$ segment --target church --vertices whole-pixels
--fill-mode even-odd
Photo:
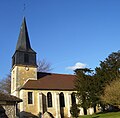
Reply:
[[[40,118],[44,117],[48,118],[48,116],[52,117],[53,118],[69,118],[71,117],[70,108],[74,103],[78,103],[78,101],[75,96],[76,91],[74,89],[74,81],[76,77],[75,75],[60,74],[52,73],[41,72],[37,72],[36,53],[32,48],[31,46],[29,37],[26,23],[26,19],[24,18],[21,25],[20,32],[17,43],[15,51],[12,57],[11,81],[11,95],[13,95],[23,100],[17,107],[17,113],[20,118],[29,118],[40,117]],[[92,114],[94,109],[90,108],[92,109],[88,109],[87,114]],[[83,108],[80,108],[80,115],[84,115]]]

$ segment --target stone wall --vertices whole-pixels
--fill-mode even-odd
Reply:
[[[4,109],[5,110],[5,114],[6,114],[8,118],[15,118],[16,116],[16,109],[15,105],[1,105]]]
[[[12,69],[11,76],[11,95],[13,95],[17,97],[21,97],[19,96],[19,92],[16,90],[22,87],[29,79],[36,80],[37,80],[37,68],[35,67],[29,67],[28,71],[27,69],[26,71],[25,66],[16,66]]]
[[[60,91],[48,90],[50,91],[46,90],[21,90],[20,93],[20,98],[24,101],[20,103],[20,110],[21,114],[24,112],[33,114],[34,115],[38,116],[39,113],[44,114],[46,112],[47,112],[51,113],[54,117],[59,118],[60,116],[60,103],[59,96],[61,92],[63,92],[64,96],[65,104],[65,106],[63,110],[64,110],[63,113],[64,111],[64,116],[69,117],[71,116],[70,112],[71,102],[71,95],[73,92],[77,92],[76,91]],[[52,107],[48,107],[47,104],[47,94],[49,91],[52,95]],[[28,104],[28,92],[32,92],[33,94],[33,104]],[[40,98],[40,94],[41,92],[41,96]]]

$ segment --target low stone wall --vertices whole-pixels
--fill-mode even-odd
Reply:
[[[8,118],[15,118],[16,116],[15,109],[16,109],[15,105],[1,105],[4,109],[5,110],[5,114],[6,114]]]

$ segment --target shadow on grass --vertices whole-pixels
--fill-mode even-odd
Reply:
[[[98,118],[100,116],[93,116],[95,117],[91,117],[94,118]]]
[[[105,111],[103,112],[95,113],[95,115],[104,114],[111,113],[115,113],[120,112],[120,111]]]
[[[93,114],[97,116],[92,116],[92,118],[98,118],[103,114],[107,114],[112,113],[110,114],[115,113],[120,112],[120,111],[111,111],[113,112],[107,111],[103,111],[105,112],[94,113],[96,114]],[[100,115],[100,116],[99,117],[99,115]]]

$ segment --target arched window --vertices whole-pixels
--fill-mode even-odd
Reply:
[[[52,95],[49,91],[47,94],[47,99],[48,107],[52,107]]]
[[[60,100],[60,107],[65,107],[65,106],[64,93],[63,95],[62,91],[59,96]]]
[[[72,105],[76,104],[76,99],[74,91],[71,95]]]

